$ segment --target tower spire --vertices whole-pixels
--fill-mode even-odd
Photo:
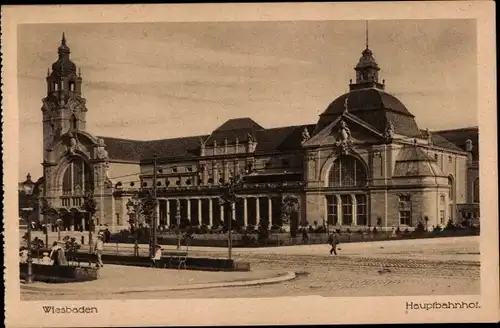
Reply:
[[[65,34],[63,31],[62,36],[62,42],[61,40],[62,45],[66,45],[66,41]]]
[[[365,28],[366,30],[366,49],[370,48],[369,47],[369,36],[368,25],[368,21],[367,19]]]

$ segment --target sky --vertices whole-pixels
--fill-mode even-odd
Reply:
[[[42,123],[41,100],[46,94],[45,77],[49,66],[57,60],[57,49],[64,31],[71,51],[71,59],[81,70],[83,79],[82,92],[87,101],[87,130],[95,135],[142,140],[150,140],[191,135],[208,134],[230,118],[249,117],[266,128],[315,123],[319,116],[335,98],[348,91],[349,78],[355,80],[354,68],[365,46],[366,32],[365,21],[281,21],[277,22],[239,22],[43,24],[18,25],[18,86],[20,123],[19,138],[20,160],[19,181],[23,180],[29,171],[35,180],[42,175]],[[369,22],[369,45],[381,69],[379,79],[385,79],[386,91],[399,98],[415,117],[420,128],[433,130],[477,126],[477,109],[476,26],[474,20],[382,20]]]

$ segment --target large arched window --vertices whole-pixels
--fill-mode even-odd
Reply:
[[[90,167],[82,158],[73,159],[66,169],[63,179],[63,195],[83,195],[92,190],[93,186],[92,176]]]
[[[480,201],[480,194],[479,196],[480,191],[479,182],[479,178],[476,178],[473,182],[473,203],[479,203]]]
[[[355,157],[346,155],[340,157],[335,160],[330,170],[328,180],[328,187],[341,187],[358,186],[362,186],[366,185],[366,173],[365,168],[362,162]]]

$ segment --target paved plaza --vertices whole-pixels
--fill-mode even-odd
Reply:
[[[234,259],[251,263],[252,272],[208,272],[184,270],[170,270],[115,266],[104,266],[100,280],[81,284],[81,292],[78,298],[85,299],[190,298],[303,296],[307,295],[334,296],[373,296],[479,294],[480,290],[479,237],[459,237],[455,238],[444,238],[341,244],[338,257],[330,256],[328,245],[312,245],[263,248],[233,249]],[[246,285],[242,282],[238,287],[216,288],[167,288],[171,286],[186,286],[190,284],[218,283],[234,281],[258,282],[259,280],[286,276],[290,272],[296,273],[295,279],[278,279],[273,283]],[[64,292],[58,285],[58,292],[51,293],[22,289],[22,298],[26,300],[55,299],[74,299],[74,292]],[[227,252],[225,248],[201,247],[192,247],[189,254],[195,256],[225,257]],[[102,293],[92,293],[96,289],[102,288]],[[120,289],[127,294],[119,294]]]

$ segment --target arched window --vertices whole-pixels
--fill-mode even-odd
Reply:
[[[72,195],[79,194],[83,195],[89,192],[93,189],[93,184],[91,171],[89,166],[82,158],[76,158],[78,159],[73,159],[66,169],[63,178],[63,195]]]
[[[480,201],[480,195],[479,178],[476,178],[473,183],[473,203],[479,203]]]
[[[329,175],[328,182],[328,186],[333,187],[366,186],[366,175],[365,168],[362,162],[356,158],[352,156],[341,156],[335,160],[330,170]]]
[[[449,197],[449,199],[450,201],[454,199],[455,187],[454,180],[453,176],[450,175],[448,178],[448,184],[450,188]]]

